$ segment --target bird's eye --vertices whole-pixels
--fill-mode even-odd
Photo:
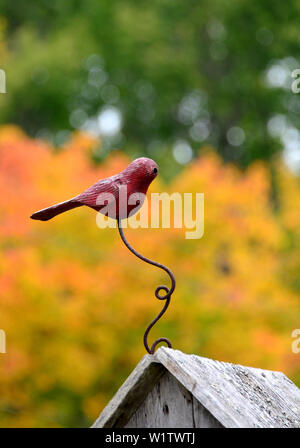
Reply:
[[[153,170],[153,174],[157,174],[158,170],[159,169],[155,168]]]

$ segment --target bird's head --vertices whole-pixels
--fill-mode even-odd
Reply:
[[[130,178],[149,186],[151,182],[155,179],[158,174],[158,165],[150,158],[143,157],[134,160],[123,172],[126,176],[130,176]]]

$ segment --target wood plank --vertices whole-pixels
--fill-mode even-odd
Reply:
[[[300,391],[283,373],[264,370],[216,361],[194,355],[188,355],[176,350],[160,347],[154,355],[146,355],[141,361],[97,419],[92,427],[121,427],[125,425],[144,401],[149,393],[166,370],[193,396],[194,416],[195,424],[202,427],[205,423],[200,409],[197,417],[197,400],[223,427],[258,427],[267,428],[276,427],[285,428],[300,427]],[[176,420],[176,413],[172,414]],[[171,379],[168,388],[170,389]],[[152,400],[154,406],[154,396]]]
[[[194,421],[194,427],[197,428],[224,428],[224,426],[200,403],[199,402],[195,397],[193,397],[193,401]]]
[[[166,372],[148,395],[145,400],[129,421],[125,428],[193,428],[193,400],[191,395],[170,373]]]
[[[193,355],[187,355],[179,351],[162,347],[156,353],[156,360],[161,362],[167,370],[173,374],[181,384],[185,386],[204,407],[225,427],[260,427],[264,428],[279,427],[300,427],[300,390],[282,373],[247,367],[213,360]]]
[[[152,355],[146,355],[120,388],[116,394],[105,408],[92,426],[94,428],[98,427],[99,428],[103,427],[105,428],[122,427],[126,424],[136,410],[144,400],[148,393],[154,386],[165,371],[165,369],[160,363],[156,363]]]
[[[130,420],[125,426],[125,428],[192,428],[196,427],[209,428],[219,428],[223,426],[197,401],[189,391],[178,382],[172,374],[166,372],[157,383],[141,405],[133,415]]]

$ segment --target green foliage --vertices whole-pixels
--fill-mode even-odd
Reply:
[[[86,119],[96,117],[103,106],[112,105],[122,111],[124,121],[122,132],[113,138],[105,139],[105,151],[97,155],[101,160],[113,147],[121,147],[131,155],[148,154],[163,164],[169,164],[169,172],[173,174],[180,168],[169,156],[176,139],[186,139],[196,153],[203,143],[213,144],[225,160],[232,160],[244,167],[256,159],[270,159],[281,147],[280,142],[267,132],[267,122],[274,114],[283,114],[292,125],[298,127],[299,99],[289,91],[292,78],[286,80],[286,86],[269,86],[266,81],[267,70],[275,63],[284,66],[288,73],[297,66],[299,58],[299,21],[300,3],[295,0],[288,0],[284,5],[278,1],[244,1],[204,0],[200,1],[155,0],[151,2],[126,0],[87,0],[83,2],[72,0],[29,2],[24,10],[19,1],[0,0],[0,12],[6,23],[5,40],[6,48],[2,50],[1,64],[7,71],[8,94],[1,100],[0,121],[18,123],[32,135],[38,134],[50,138],[58,145],[68,135],[65,131],[81,126]],[[236,146],[229,143],[227,133],[231,127],[243,128],[245,140]],[[75,110],[77,119],[69,120]]]

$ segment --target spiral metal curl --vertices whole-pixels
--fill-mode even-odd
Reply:
[[[119,233],[126,247],[136,256],[145,262],[152,265],[157,267],[165,271],[169,276],[171,280],[171,286],[170,290],[167,286],[163,285],[158,286],[155,291],[155,295],[158,300],[164,300],[165,304],[163,308],[159,314],[152,321],[147,328],[144,334],[144,338],[143,339],[145,348],[149,354],[154,354],[156,348],[159,343],[164,342],[168,345],[169,349],[173,347],[169,339],[162,337],[155,340],[150,349],[148,342],[148,335],[150,331],[155,324],[162,316],[166,311],[170,303],[171,297],[175,289],[176,283],[175,278],[172,272],[165,266],[161,264],[147,258],[142,255],[135,250],[129,243],[125,238],[120,218],[118,221],[118,227]],[[161,291],[166,292],[162,296]]]

